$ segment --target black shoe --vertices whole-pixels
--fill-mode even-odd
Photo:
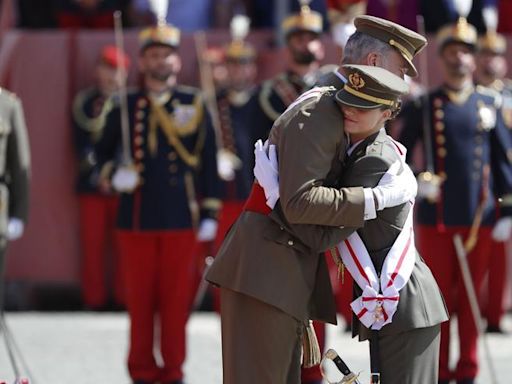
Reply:
[[[450,382],[450,380],[438,380],[438,384],[449,384]]]
[[[465,378],[461,380],[459,380],[458,379],[457,384],[475,384],[475,379],[473,378]]]
[[[155,382],[149,381],[139,380],[135,380],[131,383],[134,384],[156,384]]]
[[[489,333],[505,334],[506,332],[498,325],[493,325],[489,324],[488,326],[487,324],[486,332]]]
[[[304,384],[322,384],[322,380],[314,380],[312,381],[304,382]]]

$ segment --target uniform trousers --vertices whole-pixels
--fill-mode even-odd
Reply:
[[[273,306],[246,295],[220,287],[221,300],[222,355],[223,359],[223,384],[297,384],[301,383],[300,374],[302,339],[304,324],[300,321]]]
[[[228,200],[223,202],[222,208],[219,215],[219,224],[217,234],[214,245],[214,250],[215,254],[219,250],[226,235],[229,230],[241,213],[245,204],[245,200],[240,201],[236,200]],[[218,288],[210,284],[209,288],[212,296],[213,308],[216,312],[220,312],[220,293]]]
[[[419,225],[416,232],[417,236],[417,247],[435,277],[446,302],[447,308],[450,314],[457,313],[460,353],[454,377],[458,380],[466,378],[476,378],[478,371],[478,360],[477,351],[478,331],[472,315],[468,297],[463,282],[461,272],[453,242],[453,236],[459,232],[465,240],[468,235],[469,227],[448,227],[444,231],[440,231],[434,226]],[[467,258],[471,272],[472,280],[477,293],[481,291],[486,270],[492,249],[491,232],[491,227],[481,227],[479,233],[478,241],[473,251],[468,254]],[[449,367],[450,322],[444,322],[441,327],[441,338],[439,376],[440,380],[449,380],[453,378]]]
[[[486,303],[486,310],[485,312],[488,325],[496,327],[499,327],[500,323],[505,311],[504,304],[505,295],[507,284],[507,266],[506,243],[500,242],[493,242],[493,250],[489,261],[488,272],[488,291]]]
[[[118,206],[118,197],[89,194],[84,194],[79,197],[80,211],[80,235],[82,254],[82,295],[84,303],[87,307],[94,309],[100,308],[108,303],[111,289],[113,292],[113,299],[118,304],[124,304],[124,287],[122,279],[122,265],[120,261],[115,233],[115,224]]]
[[[131,377],[135,380],[170,382],[183,379],[182,367],[186,352],[186,325],[189,315],[195,265],[195,261],[192,255],[195,236],[191,229],[171,231],[119,231],[120,254],[125,264],[126,301],[130,320],[130,342],[128,358],[128,369]],[[154,340],[158,336],[160,350],[163,361],[163,367],[158,367],[153,353],[155,346]]]
[[[431,327],[413,329],[409,331],[397,334],[392,334],[383,336],[379,335],[379,361],[381,373],[381,384],[438,384],[440,336],[441,325],[436,325]]]

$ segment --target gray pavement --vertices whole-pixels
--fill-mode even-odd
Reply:
[[[7,322],[35,378],[30,384],[88,384],[93,383],[126,384],[130,382],[125,367],[125,362],[127,343],[128,319],[125,313],[106,314],[88,313],[29,313],[7,313]],[[221,359],[220,322],[217,315],[210,313],[197,313],[192,316],[188,326],[188,356],[185,368],[187,384],[218,384],[222,383]],[[361,383],[369,383],[369,363],[366,343],[360,343],[339,330],[343,328],[328,327],[327,346],[336,349],[351,368],[357,372],[361,371]],[[512,374],[512,335],[490,335],[488,339],[494,362],[499,383],[508,383]],[[13,382],[14,377],[2,337],[0,347],[0,381]],[[483,362],[478,384],[491,383],[487,366]],[[512,331],[512,316],[508,315],[504,324],[507,331]]]

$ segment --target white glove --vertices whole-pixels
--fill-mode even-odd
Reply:
[[[117,169],[114,174],[112,180],[112,185],[115,190],[119,192],[132,192],[137,186],[139,179],[138,173],[134,168],[124,166]]]
[[[222,149],[217,152],[217,165],[218,173],[221,179],[226,181],[230,181],[234,180],[235,176],[235,170],[240,169],[242,165],[241,160],[233,153],[224,149]]]
[[[266,203],[272,210],[279,198],[278,165],[276,148],[275,145],[269,145],[268,140],[267,140],[264,145],[260,139],[255,144],[255,148],[254,152],[255,156],[255,161],[254,174],[258,182],[264,190],[265,195],[267,200]],[[267,153],[267,148],[268,150],[268,156]]]
[[[386,208],[397,206],[414,199],[417,193],[417,184],[415,176],[407,164],[401,161],[397,161],[392,164],[386,173],[384,174],[376,187],[372,189],[375,198],[377,203],[377,210],[382,210]],[[401,166],[403,167],[402,173],[398,176],[398,172]]]
[[[512,217],[503,217],[498,220],[495,225],[492,231],[492,239],[497,242],[502,242],[506,241],[511,237],[512,233]]]
[[[424,172],[419,174],[417,179],[418,185],[418,197],[425,198],[432,202],[437,202],[440,196],[442,180],[439,176],[431,174],[430,172]]]
[[[23,235],[24,229],[24,225],[23,221],[17,218],[11,217],[13,218],[9,218],[7,228],[7,238],[9,241],[13,241],[18,239]]]
[[[216,219],[207,218],[202,220],[199,226],[199,229],[197,233],[197,240],[201,242],[213,241],[215,238],[217,233],[218,223]]]

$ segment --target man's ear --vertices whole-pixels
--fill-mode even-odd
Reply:
[[[378,66],[379,64],[380,56],[379,54],[374,52],[371,52],[367,55],[366,60],[366,65],[373,66]]]

